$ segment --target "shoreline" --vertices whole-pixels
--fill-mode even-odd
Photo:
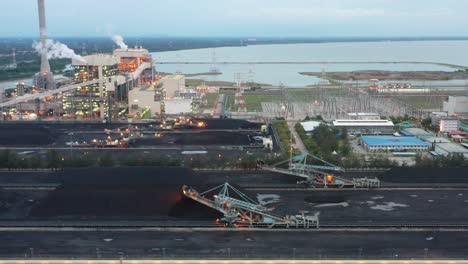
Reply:
[[[372,79],[376,79],[380,81],[408,81],[406,82],[415,81],[448,81],[446,82],[457,80],[468,80],[468,71],[456,71],[452,72],[444,71],[395,71],[373,70],[359,70],[357,71],[329,72],[325,73],[328,80],[335,81],[347,81],[351,80],[356,81],[367,81]],[[319,77],[323,74],[320,72],[300,72],[301,75]]]

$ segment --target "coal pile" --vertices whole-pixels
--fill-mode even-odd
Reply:
[[[234,132],[204,131],[206,132],[182,133],[165,133],[162,137],[158,138],[154,137],[146,138],[137,138],[133,144],[135,146],[167,145],[235,145],[250,145],[251,142],[248,135],[242,133]]]
[[[167,220],[171,219],[194,220],[212,220],[218,218],[218,213],[211,209],[183,196],[180,188],[184,185],[189,185],[201,191],[214,187],[200,184],[203,180],[195,175],[189,169],[173,168],[148,168],[96,168],[63,170],[61,177],[63,185],[51,193],[31,210],[31,216],[39,218],[54,219],[93,219],[98,220],[103,219],[122,220],[139,219],[143,220],[150,219]]]
[[[381,181],[395,183],[443,183],[447,184],[450,183],[468,183],[468,168],[392,168],[392,169],[378,176]]]
[[[33,123],[4,123],[0,125],[0,146],[40,146],[49,145],[54,142],[53,137],[49,129],[41,125]]]
[[[206,128],[204,129],[255,129],[259,130],[261,125],[262,124],[254,123],[245,120],[231,119],[196,119],[197,123],[199,121],[206,123]]]
[[[70,130],[91,131],[102,131],[105,129],[115,129],[127,126],[127,124],[125,123],[106,123],[98,122],[100,123],[94,122],[57,122],[55,123],[43,123],[43,126],[45,126],[51,130],[54,131],[62,131],[62,130],[66,131]]]
[[[311,194],[304,198],[304,201],[308,203],[339,203],[344,202],[347,200],[345,194],[342,192],[325,192],[320,191],[316,192],[311,192]]]

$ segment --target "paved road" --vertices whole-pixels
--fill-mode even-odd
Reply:
[[[295,129],[295,126],[296,122],[294,121],[288,121],[288,127],[294,139],[294,142],[296,143],[293,144],[295,148],[299,150],[303,155],[307,154],[307,150],[302,140]]]

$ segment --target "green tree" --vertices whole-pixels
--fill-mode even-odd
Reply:
[[[432,120],[431,117],[428,117],[426,118],[421,121],[421,125],[426,129],[429,129],[430,128],[432,124]]]
[[[53,149],[51,150],[49,150],[46,155],[46,163],[48,168],[57,168],[61,167],[61,158],[57,151]]]

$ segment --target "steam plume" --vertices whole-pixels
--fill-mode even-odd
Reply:
[[[57,41],[55,41],[48,39],[46,42],[45,47],[47,51],[47,55],[48,59],[61,58],[69,58],[78,60],[83,62],[87,62],[86,61],[82,56],[76,54],[74,51],[64,44]],[[32,46],[38,53],[41,53],[42,45],[40,42],[35,41]]]
[[[128,45],[126,45],[122,36],[118,35],[114,35],[113,34],[112,39],[115,43],[116,44],[122,49],[128,49]]]

